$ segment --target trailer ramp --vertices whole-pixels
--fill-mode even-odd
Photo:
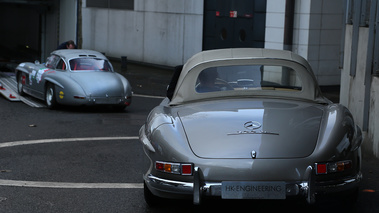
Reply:
[[[1,94],[8,100],[13,102],[20,101],[21,101],[30,106],[38,108],[42,108],[46,107],[46,105],[40,101],[28,96],[20,96],[17,91],[17,86],[16,77],[14,73],[6,72],[0,72],[0,94]]]

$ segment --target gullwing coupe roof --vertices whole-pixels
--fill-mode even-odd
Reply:
[[[74,58],[85,57],[90,57],[102,59],[106,59],[106,57],[102,54],[96,51],[91,50],[75,49],[64,49],[62,50],[57,50],[52,52],[51,54],[54,55],[52,54],[58,55],[66,59],[67,60]]]
[[[305,59],[298,55],[289,51],[251,48],[237,48],[235,49],[225,49],[205,51],[199,53],[190,58],[183,67],[176,87],[170,105],[178,105],[190,102],[218,98],[234,98],[253,97],[286,98],[323,103],[329,103],[329,100],[323,97],[321,93],[315,77],[309,64]],[[231,89],[226,89],[214,92],[200,92],[195,89],[199,84],[199,78],[201,73],[208,69],[216,70],[219,82],[223,82]],[[284,88],[283,78],[289,81],[285,84],[293,86]],[[245,86],[250,82],[254,82],[255,86]],[[262,82],[267,82],[264,86]],[[250,74],[254,72],[259,74]],[[259,77],[259,80],[255,79]]]

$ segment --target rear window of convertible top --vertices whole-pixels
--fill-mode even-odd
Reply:
[[[299,77],[296,71],[289,67],[282,66],[254,65],[236,65],[232,66],[228,66],[212,67],[205,69],[199,73],[195,87],[197,93],[215,92],[231,90],[266,90],[289,91],[297,92],[302,90],[302,85]]]

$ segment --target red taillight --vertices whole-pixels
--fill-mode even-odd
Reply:
[[[192,164],[186,164],[174,163],[168,162],[156,161],[155,164],[155,169],[162,172],[174,174],[187,175],[192,175]]]
[[[344,169],[346,170],[347,169],[351,169],[352,167],[352,162],[350,161],[345,161],[344,164]]]
[[[158,170],[163,171],[164,169],[164,163],[158,162],[156,162],[155,168]]]
[[[347,161],[343,161],[324,163],[316,163],[315,166],[316,170],[316,174],[326,174],[331,173],[342,172],[352,168],[352,161],[348,160]]]
[[[192,164],[182,164],[182,175],[192,175]]]
[[[327,164],[316,164],[316,174],[327,174]]]

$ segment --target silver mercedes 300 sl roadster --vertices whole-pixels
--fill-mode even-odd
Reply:
[[[153,204],[161,198],[179,198],[192,197],[194,203],[199,204],[204,197],[220,197],[224,199],[286,199],[292,197],[303,199],[311,204],[324,195],[340,192],[354,196],[358,193],[358,184],[362,178],[361,169],[361,150],[362,134],[360,128],[356,126],[348,109],[340,104],[334,104],[322,95],[310,66],[305,59],[291,52],[280,50],[243,48],[205,51],[197,54],[188,60],[182,69],[171,97],[165,98],[160,105],[153,109],[139,132],[141,142],[151,165],[143,176],[145,199],[148,204]]]
[[[111,105],[118,109],[123,109],[131,104],[132,94],[132,89],[130,84],[126,78],[114,71],[112,65],[104,55],[96,51],[76,49],[76,50],[69,49],[65,50],[57,50],[51,53],[45,64],[41,64],[37,61],[34,63],[27,62],[19,64],[16,69],[17,85],[18,93],[21,95],[27,94],[39,99],[44,100],[49,108],[55,108],[58,104],[67,105]]]

